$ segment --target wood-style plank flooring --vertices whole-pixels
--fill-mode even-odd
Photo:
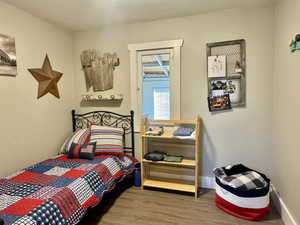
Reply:
[[[244,221],[226,214],[218,209],[214,203],[214,192],[210,190],[205,190],[196,201],[193,196],[175,193],[163,192],[151,190],[140,190],[133,187],[122,191],[115,191],[104,198],[101,204],[89,211],[88,215],[83,220],[79,225],[246,225],[250,224],[261,225],[284,225],[277,213],[273,209],[269,216],[263,221],[258,222]]]

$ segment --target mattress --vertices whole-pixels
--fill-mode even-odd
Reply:
[[[60,155],[44,161],[22,170],[10,176],[0,179],[0,220],[3,220],[5,225],[17,225],[30,224],[37,225],[41,224],[70,225],[74,225],[79,222],[89,208],[98,204],[105,193],[111,191],[115,186],[119,182],[134,171],[137,162],[133,157],[125,155],[121,156],[104,155],[96,156],[94,160],[74,159],[68,159],[66,155]]]

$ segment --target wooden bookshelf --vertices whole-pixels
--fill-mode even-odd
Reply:
[[[196,165],[196,160],[190,159],[183,159],[182,162],[178,163],[180,162],[173,162],[157,161],[152,161],[144,159],[143,158],[143,162],[146,163],[156,164],[169,165],[176,166],[191,167],[195,167]]]
[[[146,187],[174,190],[191,193],[194,193],[196,199],[198,196],[198,189],[200,185],[200,166],[201,126],[201,120],[199,117],[195,120],[149,120],[145,119],[142,121],[140,138],[141,138],[142,159],[141,160],[142,189]],[[150,161],[143,158],[145,154],[154,150],[155,148],[164,149],[174,149],[185,152],[192,151],[193,158],[188,157],[184,157],[181,162]],[[192,126],[196,132],[195,138],[182,139],[173,136],[173,131],[179,126]],[[179,179],[174,179],[152,176],[152,171],[156,171],[162,169],[163,171],[179,177],[183,177],[185,173],[193,177],[193,180]],[[148,128],[154,126],[162,126],[167,129],[165,131],[161,136],[151,136],[145,134]]]
[[[146,179],[144,182],[144,186],[156,188],[166,189],[170,190],[174,190],[186,192],[195,193],[195,188],[194,184],[186,184],[174,181],[168,181],[155,179]]]
[[[165,134],[161,136],[154,136],[144,135],[142,136],[150,139],[168,139],[180,141],[194,141],[196,140],[191,138],[187,139],[183,139],[175,137],[170,134]]]

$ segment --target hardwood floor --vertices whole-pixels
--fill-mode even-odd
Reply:
[[[210,190],[205,190],[196,201],[193,196],[175,193],[170,193],[151,190],[140,190],[132,187],[126,190],[112,192],[105,198],[104,198],[102,203],[93,209],[90,210],[88,214],[79,225],[246,225],[250,224],[265,225],[284,225],[277,213],[273,209],[268,217],[263,221],[258,222],[244,221],[226,214],[217,208],[214,203],[214,192]]]

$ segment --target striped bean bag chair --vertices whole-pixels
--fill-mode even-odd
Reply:
[[[270,204],[270,180],[263,174],[256,171],[250,169],[240,164],[239,165],[217,168],[213,171],[216,177],[216,203],[217,207],[229,214],[245,220],[260,220],[264,218],[268,213],[271,207]]]

